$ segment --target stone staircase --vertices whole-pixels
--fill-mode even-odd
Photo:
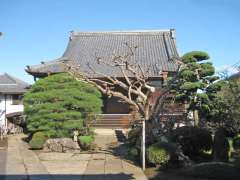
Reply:
[[[100,115],[96,115],[95,119],[92,124],[93,127],[98,128],[105,128],[116,129],[129,128],[133,120],[133,118],[131,114],[98,114]]]

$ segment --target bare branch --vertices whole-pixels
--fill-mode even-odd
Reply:
[[[96,57],[97,64],[102,65],[107,67],[105,68],[110,68],[116,70],[122,74],[117,77],[99,71],[95,68],[89,63],[87,65],[88,69],[92,72],[86,71],[86,68],[81,68],[80,66],[74,67],[67,63],[63,63],[66,70],[69,74],[79,81],[84,81],[94,85],[104,94],[110,97],[113,96],[117,97],[121,99],[127,103],[135,107],[137,111],[139,111],[144,117],[149,114],[150,103],[149,100],[149,95],[155,91],[154,87],[150,85],[148,76],[148,72],[144,72],[141,66],[130,62],[129,58],[134,55],[134,51],[137,47],[133,48],[126,43],[125,45],[128,47],[129,51],[126,55],[120,56],[122,55],[113,55],[110,60],[104,60],[100,57]],[[85,69],[86,73],[82,70]],[[120,89],[116,87],[122,88]]]

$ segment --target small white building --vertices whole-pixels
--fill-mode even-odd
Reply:
[[[29,84],[9,75],[9,74],[4,73],[6,74],[0,75],[0,125],[1,127],[10,128],[9,125],[13,123],[9,123],[7,122],[11,119],[17,120],[22,115],[24,108],[22,100],[23,95],[26,91],[29,86]]]

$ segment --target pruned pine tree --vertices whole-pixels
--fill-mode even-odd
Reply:
[[[221,82],[218,82],[219,77],[214,75],[215,71],[213,65],[209,60],[209,56],[206,52],[198,51],[193,51],[183,55],[181,59],[184,64],[178,74],[178,76],[175,81],[171,85],[173,91],[172,91],[175,95],[175,100],[183,103],[187,104],[187,110],[188,112],[192,111],[193,113],[194,124],[197,126],[199,123],[199,111],[204,112],[210,112],[209,102],[215,97],[217,91],[221,90]]]
[[[43,131],[50,137],[70,137],[72,134],[72,130],[76,128],[81,130],[82,128],[84,131],[84,120],[86,120],[88,114],[96,113],[101,113],[101,108],[103,105],[102,101],[101,94],[97,88],[90,84],[76,81],[76,80],[66,73],[61,74],[51,75],[43,79],[38,80],[24,96],[24,104],[25,106],[24,113],[26,116],[26,120],[27,128],[30,133],[34,133],[39,131]]]

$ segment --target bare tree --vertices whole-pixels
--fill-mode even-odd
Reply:
[[[153,111],[157,112],[160,106],[156,106],[151,103],[150,98],[152,94],[156,91],[156,88],[151,84],[149,76],[149,70],[143,69],[140,65],[133,62],[131,57],[134,56],[134,52],[137,47],[132,47],[125,43],[128,49],[128,53],[124,55],[113,55],[110,60],[105,60],[100,57],[96,57],[96,63],[106,67],[120,72],[121,76],[108,75],[98,70],[92,66],[92,64],[88,63],[87,66],[91,73],[89,71],[85,72],[81,66],[75,66],[70,63],[72,62],[65,61],[64,64],[65,70],[77,80],[87,82],[97,87],[101,92],[109,97],[114,96],[119,98],[126,102],[134,107],[137,112],[141,115],[142,119],[142,168],[145,169],[145,121],[148,121]],[[156,102],[160,103],[168,93],[170,89],[167,85],[159,100]],[[100,77],[102,78],[95,78]]]

